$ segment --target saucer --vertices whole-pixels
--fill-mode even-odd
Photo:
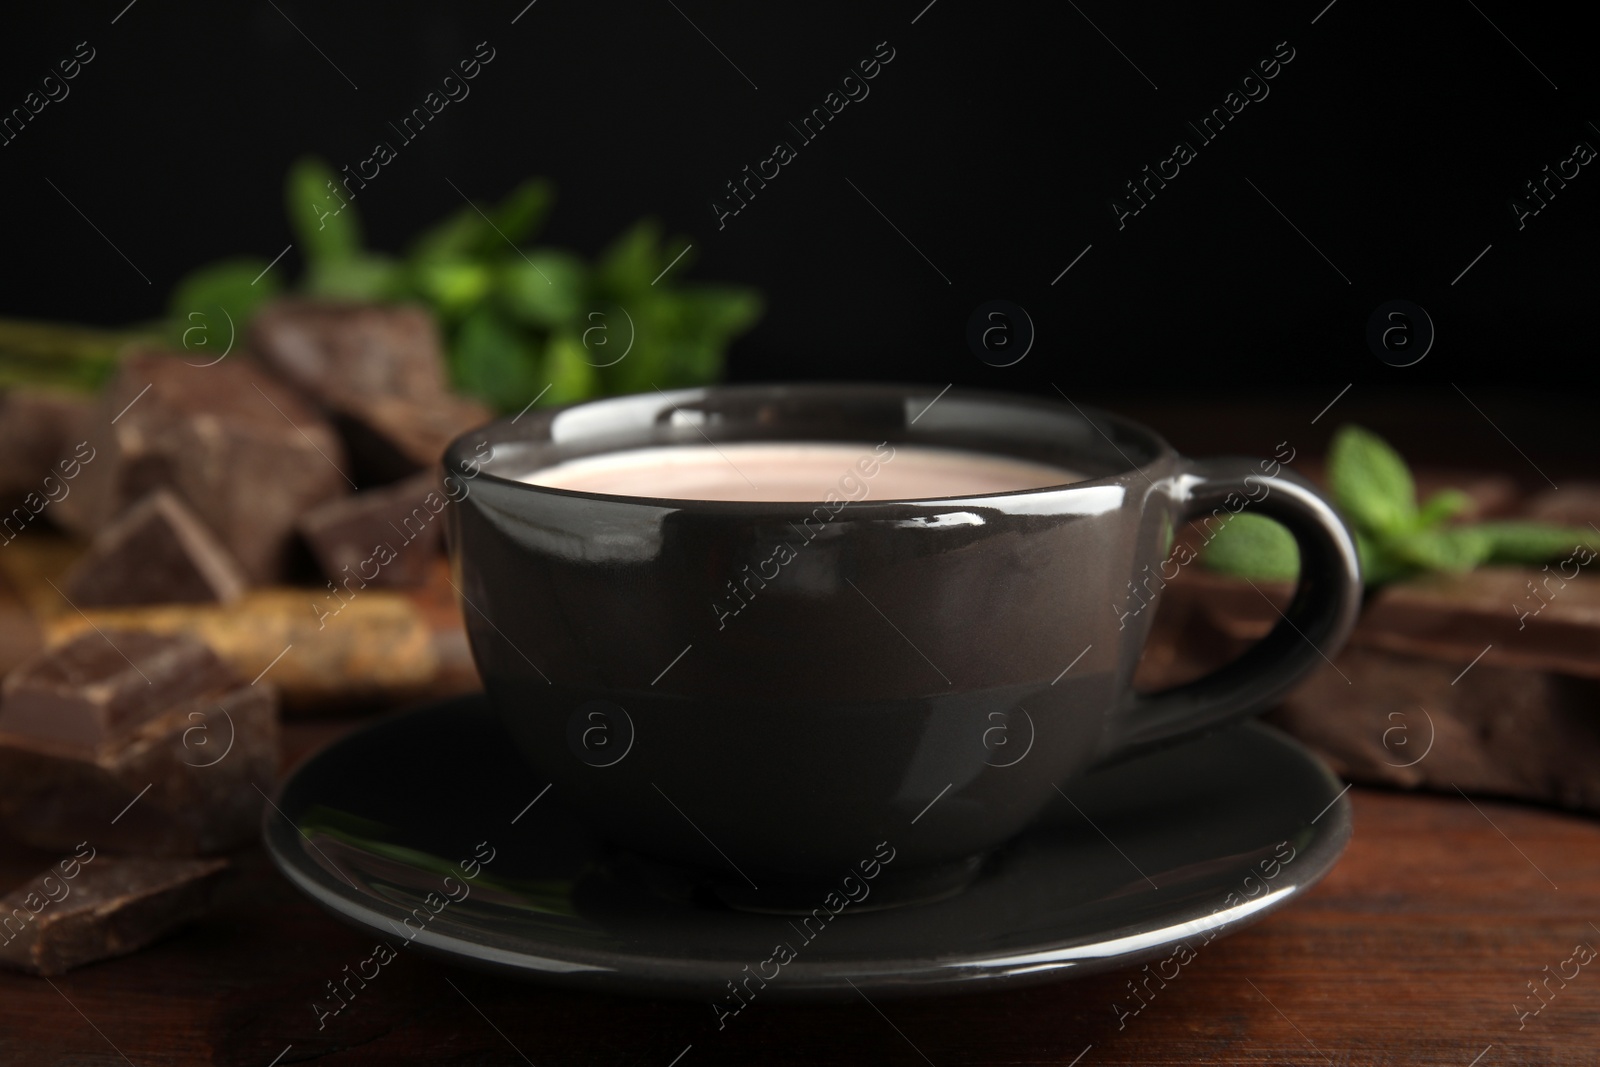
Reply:
[[[870,896],[819,903],[815,918],[732,910],[671,873],[613,852],[533,779],[482,694],[433,704],[374,722],[313,755],[292,772],[264,819],[265,845],[282,874],[319,905],[398,952],[410,949],[454,964],[588,990],[704,999],[737,1007],[729,983],[771,1000],[987,990],[1121,968],[1152,959],[1193,958],[1209,941],[1281,907],[1316,883],[1335,864],[1351,833],[1350,803],[1333,774],[1305,748],[1275,730],[1252,722],[1092,773],[1068,784],[1028,830],[997,852],[966,890],[934,902],[872,910]]]

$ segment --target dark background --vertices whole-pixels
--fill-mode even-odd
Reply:
[[[352,166],[385,139],[400,152],[356,201],[372,245],[389,250],[462,202],[447,180],[483,203],[530,174],[555,179],[560,198],[542,240],[592,254],[646,213],[695,243],[686,278],[740,280],[766,292],[768,313],[731,355],[734,379],[893,378],[1079,395],[1132,408],[1292,397],[1307,419],[1348,383],[1347,404],[1427,398],[1463,409],[1489,448],[1517,460],[1459,394],[1467,394],[1521,446],[1548,454],[1567,421],[1548,417],[1586,388],[1594,350],[1593,249],[1600,181],[1590,165],[1520,231],[1509,205],[1522,183],[1569,156],[1577,140],[1600,146],[1589,35],[1564,15],[1485,0],[1400,9],[1363,0],[1212,6],[937,2],[737,4],[710,0],[504,3],[188,4],[113,0],[8,14],[0,52],[0,109],[9,110],[82,40],[98,55],[0,154],[7,273],[0,315],[116,325],[157,315],[183,272],[222,255],[275,256],[290,240],[280,193],[286,166],[304,151]],[[1381,362],[1364,340],[1369,313],[1396,297],[1425,307],[1439,337],[1424,361],[1401,369]],[[1038,336],[1026,359],[1006,368],[982,363],[965,340],[968,316],[993,297],[1026,307]],[[897,55],[814,143],[801,146],[788,128],[883,40]],[[390,128],[483,40],[497,51],[462,102],[451,104],[409,145]],[[1282,40],[1296,55],[1216,141],[1203,147],[1188,129]],[[799,156],[720,232],[710,202],[742,167],[766,157],[779,137],[795,143]],[[1121,231],[1108,202],[1184,137],[1199,156]],[[300,270],[293,250],[274,268],[287,278]]]

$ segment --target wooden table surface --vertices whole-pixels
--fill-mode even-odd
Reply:
[[[632,1064],[691,1067],[713,1064],[1111,1064],[1590,1065],[1600,1060],[1600,962],[1573,964],[1574,946],[1600,942],[1600,825],[1588,818],[1523,805],[1405,794],[1353,789],[1356,831],[1345,857],[1307,897],[1243,932],[1214,942],[1121,1028],[1113,1002],[1131,1003],[1125,986],[1133,971],[1080,978],[1031,989],[932,999],[791,1006],[755,1004],[720,1033],[707,1004],[600,997],[485,976],[404,953],[320,1031],[311,1005],[329,980],[369,952],[371,939],[340,925],[292,889],[257,848],[242,853],[211,914],[151,949],[52,979],[0,973],[0,1065],[328,1064]],[[358,721],[291,722],[285,736],[292,761]],[[13,883],[52,857],[0,844],[0,884]],[[1519,1020],[1516,1008],[1538,1008],[1527,983],[1576,970],[1575,978],[1549,978],[1542,1011]]]

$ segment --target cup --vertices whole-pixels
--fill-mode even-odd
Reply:
[[[1154,432],[1123,418],[1048,401],[984,392],[887,385],[763,385],[688,389],[527,411],[457,438],[445,454],[449,475],[465,487],[450,514],[450,552],[471,646],[489,697],[528,763],[530,797],[543,788],[617,847],[707,887],[736,908],[806,912],[850,874],[876,868],[875,903],[924,899],[957,890],[1078,774],[1236,721],[1269,705],[1339,648],[1355,621],[1361,594],[1356,548],[1341,518],[1308,482],[1272,461],[1182,458]],[[542,487],[520,476],[571,459],[636,448],[750,442],[849,442],[881,457],[880,443],[947,447],[1054,464],[1086,476],[1062,486],[960,497],[791,503],[657,499]],[[1298,543],[1302,567],[1294,597],[1273,630],[1235,662],[1188,684],[1146,695],[1129,684],[1186,521],[1212,531],[1244,509],[1282,522]],[[779,543],[792,546],[780,573],[767,578]],[[730,592],[744,582],[744,608],[729,618]]]

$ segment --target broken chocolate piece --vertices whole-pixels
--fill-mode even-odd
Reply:
[[[454,437],[492,418],[492,411],[480,403],[448,392],[442,346],[433,318],[424,310],[416,307],[288,300],[275,303],[258,313],[252,325],[251,345],[265,364],[333,414],[352,451],[357,477],[365,483],[385,484],[437,465],[447,444]]]
[[[1292,690],[1265,718],[1320,752],[1343,777],[1392,786],[1517,797],[1600,812],[1600,731],[1594,712],[1600,701],[1600,672],[1593,655],[1600,623],[1600,579],[1585,575],[1560,588],[1536,615],[1532,597],[1518,604],[1533,569],[1489,568],[1469,573],[1426,575],[1387,586],[1372,595],[1346,647]],[[1135,679],[1136,688],[1149,690],[1190,681],[1233,659],[1277,624],[1293,590],[1285,583],[1250,583],[1187,568],[1165,590]]]
[[[81,965],[134,952],[200,915],[209,905],[217,880],[228,864],[223,860],[171,860],[96,855],[93,847],[84,841],[75,854],[0,899],[0,965],[31,973],[53,977]]]
[[[39,654],[15,669],[0,686],[0,733],[18,735],[93,750],[136,727],[146,719],[194,696],[236,685],[234,673],[203,643],[191,637],[114,630],[82,634],[63,646]]]
[[[1403,788],[1428,788],[1442,793],[1511,796],[1577,809],[1600,812],[1600,730],[1595,729],[1594,710],[1600,699],[1600,682],[1481,662],[1458,684],[1464,664],[1363,648],[1346,648],[1336,659],[1340,673],[1324,666],[1266,718],[1323,754],[1341,777]]]
[[[221,851],[254,838],[264,796],[276,773],[278,742],[276,695],[268,686],[245,685],[201,642],[189,636],[110,630],[88,632],[16,669],[0,690],[0,825],[15,838],[39,848],[64,848],[88,837],[109,848],[156,854],[185,854]]]
[[[443,349],[433,317],[421,307],[304,300],[281,300],[264,307],[254,317],[250,331],[250,347],[267,366],[313,398],[340,412],[376,395],[430,399],[446,392]]]
[[[1369,593],[1359,623],[1349,638],[1348,645],[1417,655],[1432,660],[1465,664],[1483,652],[1485,663],[1557,672],[1600,679],[1600,576],[1579,571],[1587,559],[1592,569],[1595,553],[1576,549],[1572,557],[1544,568],[1493,566],[1463,573],[1427,573],[1396,582]],[[1249,582],[1199,571],[1185,575],[1163,591],[1159,618],[1192,612],[1204,618],[1205,624],[1233,639],[1253,641],[1265,636],[1288,606],[1293,590],[1286,582]]]
[[[437,467],[450,440],[493,419],[493,411],[477,401],[451,394],[444,394],[425,401],[396,396],[371,396],[342,414],[339,423],[361,475],[377,483],[392,481],[416,472]]]
[[[1525,509],[1525,518],[1588,529],[1600,534],[1600,483],[1568,481],[1564,479],[1560,491],[1553,489],[1542,491],[1529,500]]]
[[[0,570],[0,677],[33,655],[42,647],[43,639],[42,627],[24,599],[14,587],[8,575]]]
[[[424,585],[442,545],[443,521],[439,515],[450,503],[435,473],[430,470],[390,486],[358,493],[319,505],[300,519],[299,528],[328,579],[338,585],[353,583],[354,589],[370,585],[390,587]]]
[[[256,838],[265,794],[273,785],[278,760],[278,718],[275,692],[266,685],[244,686],[194,698],[145,721],[136,730],[91,752],[30,737],[0,733],[0,826],[12,837],[38,848],[59,849],[90,836],[109,849],[155,855],[189,855],[222,852]]]
[[[49,389],[14,386],[0,391],[0,458],[0,508],[9,513],[17,506],[42,509],[45,501],[63,498],[70,493],[78,464],[69,460],[75,445],[86,440],[96,404],[87,396]],[[13,537],[18,531],[14,522],[7,525],[6,534]]]
[[[94,447],[88,440],[96,406],[91,398],[45,389],[0,389],[0,514],[0,545],[9,544],[25,530],[37,530],[41,519],[70,530],[81,530],[87,495],[82,490],[83,467],[94,459]]]
[[[1597,554],[1581,547],[1565,560],[1542,568],[1495,566],[1463,574],[1437,573],[1389,585],[1370,598],[1351,644],[1464,664],[1482,654],[1484,664],[1552,671],[1600,679],[1600,577],[1579,570]]]
[[[197,367],[170,353],[142,349],[124,357],[117,376],[103,398],[101,433],[90,440],[99,457],[85,464],[78,491],[56,508],[75,531],[90,537],[152,490],[166,487],[182,499],[232,553],[253,581],[268,582],[283,576],[290,560],[295,518],[307,508],[350,490],[343,447],[330,424],[295,392],[240,358]]]
[[[181,500],[167,489],[157,489],[121,515],[96,537],[89,551],[72,567],[63,584],[67,597],[79,608],[161,603],[230,602],[244,593],[249,581],[229,552]]]

